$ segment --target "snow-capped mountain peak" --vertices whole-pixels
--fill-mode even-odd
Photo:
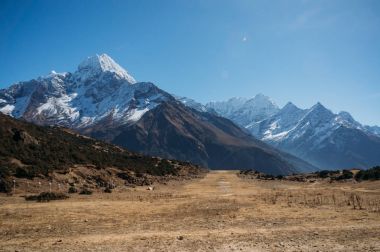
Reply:
[[[255,105],[268,106],[268,105],[272,107],[277,107],[276,103],[269,97],[264,95],[265,94],[260,93],[256,95],[251,99],[246,102],[246,105]]]
[[[276,113],[279,109],[277,105],[268,97],[262,94],[258,94],[254,97],[249,99],[243,98],[232,98],[226,101],[218,102],[211,102],[205,105],[206,107],[214,109],[218,113],[223,116],[228,118],[240,125],[244,127],[253,123],[259,121],[272,115]]]
[[[89,57],[82,62],[78,67],[78,69],[75,74],[77,78],[79,77],[82,81],[86,79],[98,76],[104,73],[109,72],[114,73],[118,78],[127,80],[131,84],[135,84],[136,80],[122,67],[114,61],[111,57],[106,54],[100,54],[102,55],[97,55]]]
[[[233,97],[229,99],[228,102],[231,103],[236,104],[234,105],[239,105],[239,104],[241,105],[245,103],[245,101],[246,103],[248,99],[244,97]]]
[[[365,128],[365,127],[358,122],[353,118],[351,114],[345,111],[342,111],[338,113],[336,117],[336,121],[341,124],[346,126],[349,127],[360,129],[366,131]]]
[[[49,78],[53,78],[57,76],[65,77],[68,73],[66,72],[57,72],[54,70],[53,70],[45,77]]]
[[[6,89],[0,90],[0,112],[11,115],[17,118],[22,117],[37,124],[60,125],[75,128],[82,128],[99,123],[105,120],[117,124],[133,123],[137,121],[148,111],[154,108],[163,102],[174,98],[151,83],[138,82],[105,53],[87,58],[79,66],[77,71],[73,73],[58,73],[54,71],[47,75],[28,81],[15,84]]]
[[[338,113],[338,116],[345,120],[349,122],[355,122],[355,121],[351,114],[345,111],[342,111]]]
[[[270,98],[260,93],[255,96],[247,101],[245,103],[242,107],[242,109],[246,109],[250,110],[254,109],[258,110],[262,110],[263,113],[268,114],[273,114],[273,113],[278,111],[279,109],[276,103]],[[265,109],[265,113],[264,111]]]

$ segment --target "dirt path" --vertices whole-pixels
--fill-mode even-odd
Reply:
[[[326,204],[312,205],[289,202],[290,192],[293,198],[305,198],[304,191],[330,190],[331,188],[300,183],[287,183],[251,181],[238,178],[235,172],[227,171],[215,171],[209,173],[205,178],[184,183],[174,182],[167,185],[158,185],[154,191],[147,191],[146,188],[126,189],[110,194],[96,194],[89,196],[76,195],[68,200],[45,203],[27,203],[20,197],[10,197],[0,196],[0,251],[380,251],[380,213],[367,210],[354,210],[350,207],[338,206]],[[371,190],[371,196],[379,199],[380,190]],[[277,194],[286,192],[287,198]],[[312,202],[313,198],[308,197],[307,202]],[[350,185],[346,185],[345,190],[350,190]]]
[[[244,187],[244,183],[236,176],[236,172],[226,171],[214,171],[207,174],[206,177],[201,180],[195,181],[185,186],[184,187],[182,193],[187,194],[193,195],[197,197],[208,197],[215,198],[223,196],[234,196],[233,192],[238,188],[240,189]]]

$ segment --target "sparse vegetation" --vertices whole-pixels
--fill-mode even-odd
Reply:
[[[357,191],[353,191],[318,189],[312,187],[307,190],[291,190],[277,189],[273,188],[264,193],[259,196],[260,200],[267,204],[283,204],[289,207],[303,206],[310,207],[333,206],[336,208],[350,208],[356,210],[365,210],[373,212],[380,212],[380,200],[376,194]],[[306,186],[305,182],[314,182],[319,181],[318,185],[329,185],[333,182],[342,183],[350,182],[347,186],[356,184],[351,181],[378,180],[380,177],[380,167],[378,166],[370,169],[358,171],[350,170],[342,170],[330,171],[326,170],[305,174],[296,174],[284,176],[277,176],[275,177],[252,170],[241,171],[237,176],[244,178],[261,180],[264,183],[272,183],[267,180],[282,180],[280,181],[273,181],[273,183],[278,183],[281,187],[286,187],[286,183],[297,182],[302,182]]]
[[[332,171],[334,170],[321,170],[323,171],[318,171],[314,173],[320,178],[326,178],[330,177],[335,176],[341,172],[338,170]]]
[[[254,179],[267,180],[283,180],[303,182],[314,182],[318,179],[326,179],[330,181],[341,181],[354,180],[358,181],[369,180],[380,180],[380,166],[377,166],[367,170],[361,170],[354,174],[355,170],[323,170],[312,173],[285,175],[287,176],[280,175],[276,176],[270,175],[260,172],[253,170],[244,170],[239,172],[238,176]]]
[[[176,174],[177,172],[174,166],[169,161],[152,158],[128,152],[118,147],[75,134],[66,132],[56,127],[43,127],[20,121],[14,119],[4,115],[0,115],[0,122],[2,126],[0,129],[0,137],[2,140],[0,143],[0,166],[9,171],[17,177],[22,178],[32,178],[40,174],[47,175],[54,170],[59,170],[64,173],[71,166],[75,164],[94,164],[97,168],[115,167],[156,175]],[[8,159],[12,157],[24,165],[19,168]],[[25,142],[21,136],[27,135],[37,141],[29,141]]]
[[[9,117],[0,113],[0,192],[9,192],[12,188],[12,184],[9,180],[10,177],[32,179],[39,176],[45,178],[49,178],[53,172],[63,174],[67,174],[71,168],[76,165],[93,166],[93,169],[98,170],[113,167],[126,172],[121,174],[125,177],[130,185],[135,182],[139,185],[146,185],[151,183],[146,177],[147,174],[153,176],[177,176],[182,168],[189,168],[189,172],[195,173],[200,172],[200,168],[184,162],[174,161],[150,157],[130,152],[119,147],[79,135],[68,130],[56,127],[44,127],[35,125]],[[97,184],[107,182],[97,177],[91,177]],[[136,177],[141,179],[134,180]]]
[[[275,189],[259,195],[260,200],[267,204],[283,204],[289,207],[305,206],[312,208],[324,206],[333,206],[337,208],[344,208],[348,207],[357,210],[366,210],[372,212],[380,212],[380,200],[374,195],[356,192],[348,192],[317,189],[319,190],[306,190],[302,191],[298,190],[283,190]]]
[[[8,197],[1,195],[0,213],[1,219],[0,232],[2,236],[0,247],[7,251],[20,251],[63,250],[71,251],[86,250],[97,250],[105,247],[113,251],[145,251],[155,249],[165,251],[201,251],[205,250],[262,251],[337,251],[376,251],[379,241],[380,228],[378,224],[380,219],[380,181],[364,181],[356,184],[351,180],[330,183],[330,179],[320,179],[314,184],[275,179],[271,180],[253,180],[240,178],[232,171],[210,172],[202,179],[176,183],[170,183],[166,186],[158,186],[152,191],[148,190],[148,185],[143,188],[118,190],[123,180],[116,175],[120,171],[111,169],[115,175],[116,193],[99,195],[83,196],[73,195],[70,200],[49,204],[34,203],[26,204],[17,197]],[[79,189],[88,182],[68,182]],[[97,184],[93,183],[86,186],[92,190]],[[48,183],[43,183],[42,187],[48,188]],[[103,190],[108,185],[102,185]],[[85,168],[81,172],[86,173]]]

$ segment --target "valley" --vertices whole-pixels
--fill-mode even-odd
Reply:
[[[0,0],[0,252],[119,252],[148,252],[246,251],[313,252],[380,251],[380,1],[335,0],[203,1],[61,0],[34,0],[22,1]]]
[[[92,195],[72,194],[69,199],[44,203],[26,201],[21,196],[26,193],[19,189],[14,196],[0,195],[0,251],[379,251],[380,243],[380,181],[317,183],[272,180],[264,181],[237,176],[237,171],[211,171],[202,178],[154,184],[154,190],[147,190],[147,186],[138,186],[134,188],[119,186],[110,194],[95,191]],[[361,205],[352,205],[351,196],[359,197]]]

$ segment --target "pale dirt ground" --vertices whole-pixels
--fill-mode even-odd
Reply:
[[[380,213],[377,205],[380,201],[380,182],[350,183],[338,183],[330,184],[248,180],[237,177],[236,172],[216,171],[208,173],[205,178],[183,182],[173,182],[166,185],[157,185],[154,191],[147,191],[146,187],[134,189],[125,189],[109,194],[99,193],[89,196],[74,195],[68,200],[45,203],[29,202],[18,196],[0,196],[0,251],[380,251]],[[344,197],[349,198],[352,192],[357,192],[363,200],[364,209],[359,210],[347,205]]]

